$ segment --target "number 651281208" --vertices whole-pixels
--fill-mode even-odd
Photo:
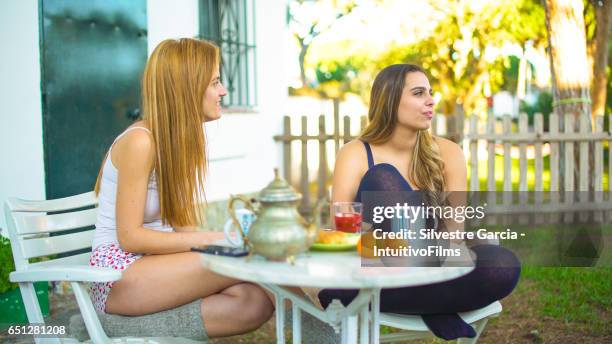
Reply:
[[[56,325],[34,324],[29,324],[25,325],[12,325],[8,327],[7,333],[12,336],[47,336],[45,337],[66,335],[66,327],[62,325]]]

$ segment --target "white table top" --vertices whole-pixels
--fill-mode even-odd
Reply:
[[[361,267],[361,258],[356,251],[342,252],[315,252],[311,251],[297,256],[293,265],[285,262],[279,262],[269,261],[260,256],[244,257],[237,258],[202,254],[201,261],[205,267],[221,275],[251,282],[275,284],[279,285],[345,289],[368,288],[387,288],[428,284],[454,279],[470,272],[474,267]]]

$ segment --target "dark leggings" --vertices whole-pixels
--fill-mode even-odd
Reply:
[[[383,289],[381,292],[380,305],[381,312],[424,315],[429,314],[449,314],[474,310],[484,307],[509,295],[518,282],[520,274],[520,264],[516,256],[510,251],[500,246],[488,245],[479,245],[471,248],[477,255],[475,269],[463,276],[453,280],[422,286]],[[322,306],[326,308],[333,299],[338,299],[346,306],[358,295],[358,290],[324,289],[318,295]]]

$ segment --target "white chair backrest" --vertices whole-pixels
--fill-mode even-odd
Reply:
[[[17,271],[21,270],[31,266],[62,264],[87,264],[90,252],[73,253],[76,251],[91,247],[97,214],[97,197],[93,191],[60,199],[38,201],[26,200],[11,198],[6,201],[4,208],[8,232]],[[30,264],[28,259],[56,255],[64,252],[64,257]],[[73,230],[88,228],[89,229],[77,232]]]

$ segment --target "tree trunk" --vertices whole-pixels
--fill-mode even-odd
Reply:
[[[606,99],[606,91],[607,79],[606,68],[608,60],[608,49],[610,33],[612,29],[612,1],[602,1],[600,6],[597,0],[593,5],[595,9],[596,23],[593,72],[592,91],[592,106],[593,118],[596,116],[603,116],[605,111]]]
[[[304,67],[305,61],[305,56],[307,52],[308,46],[302,46],[299,56],[298,61],[299,61],[300,73],[300,78],[302,83],[302,87],[307,87],[308,85],[306,78],[305,71],[305,65]]]
[[[586,116],[591,123],[590,85],[586,46],[586,37],[583,13],[583,0],[543,0],[546,12],[546,22],[551,63],[551,71],[553,82],[553,109],[560,116],[562,125],[564,114],[574,114],[576,126],[573,131],[578,131],[580,118]],[[578,189],[578,169],[574,170],[573,176],[564,176],[561,167],[561,186],[564,178],[574,178],[574,189]],[[575,166],[579,166],[579,150],[575,150]],[[589,164],[592,168],[592,154],[589,154]]]
[[[300,46],[300,51],[298,59],[299,63],[300,71],[300,77],[302,85],[302,87],[308,87],[305,72],[305,57],[309,47],[309,46],[310,45],[305,43],[305,39],[296,35],[295,34],[296,39],[297,39]]]

